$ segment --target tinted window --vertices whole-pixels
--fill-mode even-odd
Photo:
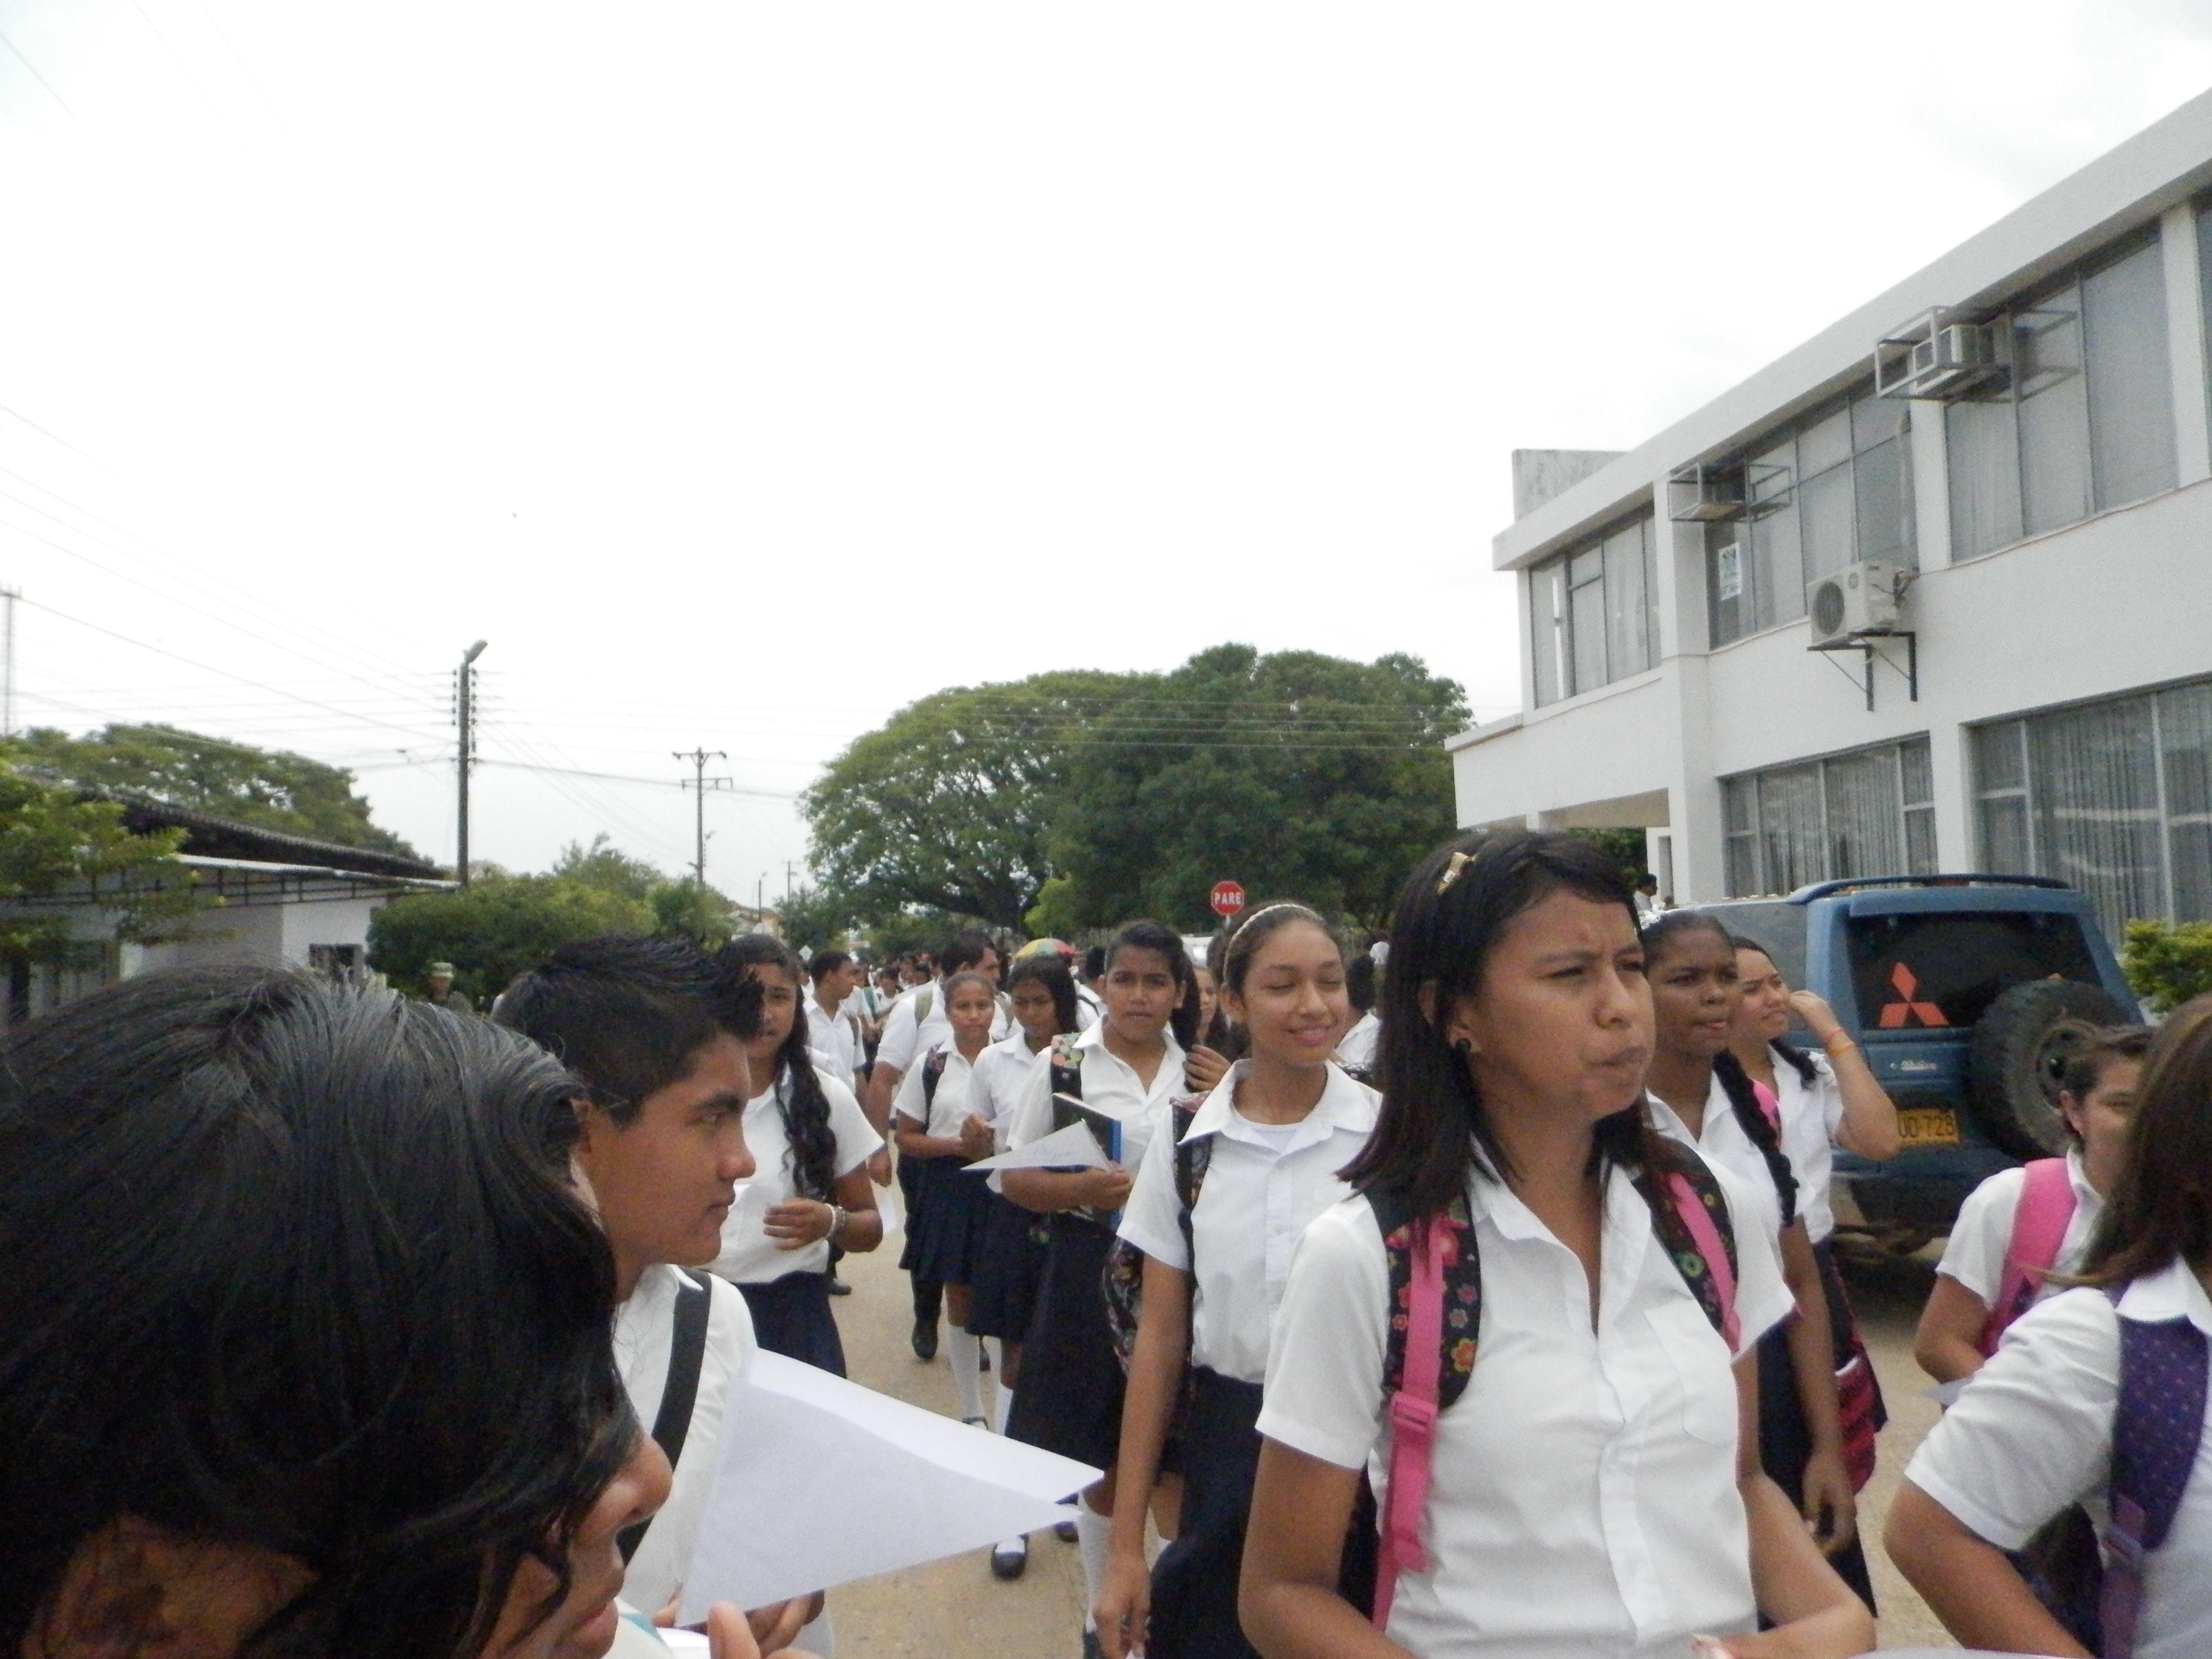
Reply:
[[[1948,913],[1852,917],[1845,924],[1861,1025],[1867,1030],[1972,1027],[2001,992],[2027,980],[2052,977],[2100,983],[2079,919],[2067,915]]]

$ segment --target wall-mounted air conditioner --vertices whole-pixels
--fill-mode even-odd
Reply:
[[[1731,520],[1744,516],[1747,509],[1745,479],[1741,468],[1721,468],[1694,463],[1669,475],[1669,518],[1676,522],[1711,522]]]
[[[1851,643],[1862,636],[1895,632],[1899,618],[1899,595],[1904,571],[1887,561],[1862,561],[1812,583],[1808,597],[1808,611],[1811,631],[1810,649],[1823,649]]]
[[[1956,400],[1995,391],[2007,384],[2010,371],[1999,355],[1996,328],[1992,324],[1955,319],[1950,312],[1940,307],[1876,343],[1874,367],[1877,395],[1911,399]]]

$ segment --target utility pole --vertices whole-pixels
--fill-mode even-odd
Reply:
[[[794,889],[795,860],[786,860],[787,878],[785,896],[785,902],[787,908],[792,898]]]
[[[460,885],[466,888],[470,881],[470,780],[474,761],[474,663],[487,647],[488,641],[480,639],[465,650],[456,675],[457,759],[457,878]]]
[[[694,866],[695,879],[703,890],[707,833],[704,827],[704,798],[708,790],[731,787],[734,781],[727,777],[707,778],[704,769],[708,759],[727,759],[725,751],[708,751],[700,747],[689,753],[674,751],[672,757],[694,763],[696,779],[684,781],[681,787],[694,790],[696,796],[696,856]]]
[[[15,696],[16,659],[15,643],[15,612],[21,590],[0,587],[0,650],[4,650],[4,665],[0,665],[0,738],[11,738],[15,734]]]

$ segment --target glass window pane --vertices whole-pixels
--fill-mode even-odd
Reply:
[[[2033,719],[2027,723],[2037,872],[2057,877],[2082,889],[2095,899],[2110,936],[2118,939],[2127,919],[2166,915],[2161,838],[2150,698],[2136,697],[2083,707]]]
[[[1954,557],[1962,560],[2021,540],[2023,533],[2015,409],[2008,397],[1998,400],[1954,402],[1946,410],[1948,481]]]
[[[2014,319],[2014,362],[2020,392],[2018,412],[2023,482],[2023,519],[2026,533],[2033,534],[2078,521],[2090,512],[2090,478],[2086,385],[2081,371],[2081,337],[2075,289],[2069,288],[2041,301]]]
[[[1535,703],[1539,708],[1559,700],[1563,693],[1561,618],[1560,600],[1564,567],[1555,559],[1531,571],[1529,587],[1530,641]]]
[[[1595,544],[1575,552],[1569,556],[1568,566],[1569,586],[1577,588],[1601,580],[1604,572],[1602,545]]]
[[[1711,617],[1711,642],[1716,646],[1728,643],[1751,631],[1747,624],[1750,606],[1741,526],[1729,524],[1708,526],[1707,580]]]
[[[1981,727],[1973,733],[1976,787],[1978,793],[2025,787],[2027,780],[2023,747],[2023,722],[2013,720]]]
[[[1983,868],[1991,873],[2034,874],[2028,836],[2027,805],[2024,796],[2015,794],[1984,799],[1979,806],[1982,848],[1980,860]]]
[[[1799,478],[1801,486],[1806,479],[1849,459],[1851,450],[1850,411],[1847,406],[1807,427],[1799,434],[1797,441]]]
[[[2158,715],[2171,875],[2172,919],[2188,920],[2212,918],[2212,684],[2199,684],[2160,694]]]
[[[1904,868],[1897,749],[1886,746],[1832,758],[1824,763],[1826,879],[1899,874]]]
[[[1875,397],[1870,394],[1856,399],[1850,408],[1853,451],[1862,453],[1884,442],[1901,436],[1907,428],[1910,404],[1901,399]]]
[[[1759,775],[1759,804],[1762,872],[1769,891],[1786,893],[1810,882],[1826,878],[1824,853],[1825,828],[1822,812],[1820,766],[1817,763],[1770,770]]]
[[[2096,505],[2101,511],[2174,488],[2178,481],[2162,257],[2159,243],[2154,241],[2084,279],[2082,286],[2093,470]]]
[[[1645,522],[1640,521],[1607,538],[1603,549],[1607,637],[1607,665],[1612,678],[1620,678],[1644,672],[1648,666],[1646,617],[1648,598],[1645,584]]]
[[[1573,580],[1571,586],[1569,628],[1572,672],[1571,693],[1579,695],[1607,683],[1605,592],[1602,580]],[[1586,560],[1595,567],[1599,578],[1602,574],[1601,554],[1595,550],[1576,556],[1570,565],[1571,578],[1579,579]]]
[[[1757,863],[1756,816],[1756,780],[1751,776],[1722,779],[1724,825],[1725,878],[1729,897],[1747,896],[1763,890]]]
[[[1914,565],[1911,495],[1907,477],[1908,450],[1904,439],[1893,439],[1856,458],[1853,467],[1856,500],[1857,556],[1863,559],[1883,559],[1908,568]]]
[[[1643,525],[1641,562],[1644,599],[1644,661],[1647,667],[1658,665],[1661,645],[1657,598],[1656,547],[1659,534],[1655,521],[1648,520]]]
[[[1905,815],[1905,873],[1911,875],[1929,875],[1937,873],[1940,868],[1937,856],[1935,814],[1932,808],[1909,809]]]
[[[1908,808],[1932,804],[1934,798],[1930,745],[1927,737],[1906,739],[1899,745],[1901,802]]]
[[[1795,484],[1796,448],[1794,439],[1785,437],[1781,442],[1752,457],[1746,471],[1748,497],[1753,504],[1777,502],[1786,499]]]
[[[1847,465],[1821,474],[1801,484],[1798,492],[1805,583],[1809,583],[1842,569],[1856,557],[1855,518],[1851,469]]]

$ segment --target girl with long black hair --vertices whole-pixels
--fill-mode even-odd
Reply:
[[[799,1004],[807,980],[804,967],[787,945],[767,935],[748,933],[719,949],[715,963],[732,978],[757,981],[762,991],[762,1024],[746,1048],[757,1092],[746,1107],[744,1132],[757,1167],[723,1224],[722,1249],[713,1270],[738,1285],[750,1310],[759,1346],[843,1376],[847,1362],[830,1301],[830,1245],[852,1254],[872,1251],[882,1242],[881,1221],[867,1165],[883,1144],[846,1085],[816,1070]]]
[[[1731,1048],[1744,995],[1735,941],[1715,918],[1693,909],[1668,911],[1643,928],[1645,968],[1656,1007],[1656,1044],[1647,1083],[1650,1111],[1659,1131],[1733,1172],[1758,1194],[1766,1225],[1774,1230],[1796,1316],[1762,1339],[1759,1358],[1760,1459],[1765,1470],[1800,1509],[1838,1573],[1872,1609],[1873,1594],[1856,1517],[1856,1495],[1844,1457],[1829,1297],[1801,1209],[1801,1185],[1783,1146],[1780,1115],[1771,1116]]]
[[[1823,1560],[1751,1448],[1756,1339],[1790,1306],[1755,1202],[1734,1176],[1658,1139],[1639,1104],[1654,1018],[1630,893],[1613,860],[1573,836],[1511,830],[1455,839],[1415,868],[1393,917],[1377,1072],[1383,1098],[1375,1133],[1346,1174],[1357,1194],[1313,1220],[1299,1246],[1273,1329],[1239,1605],[1244,1632],[1266,1659],[1680,1659],[1696,1632],[1716,1632],[1737,1659],[1780,1653],[1839,1659],[1872,1646],[1873,1621]],[[1349,1536],[1364,1471],[1395,1471],[1379,1497],[1386,1526]],[[1378,1550],[1371,1623],[1344,1570],[1361,1547]],[[1426,1310],[1427,1392],[1416,1396],[1413,1315]],[[1435,1285],[1422,1263],[1455,1289],[1443,1306],[1413,1289]],[[1761,1610],[1784,1628],[1751,1635]]]

